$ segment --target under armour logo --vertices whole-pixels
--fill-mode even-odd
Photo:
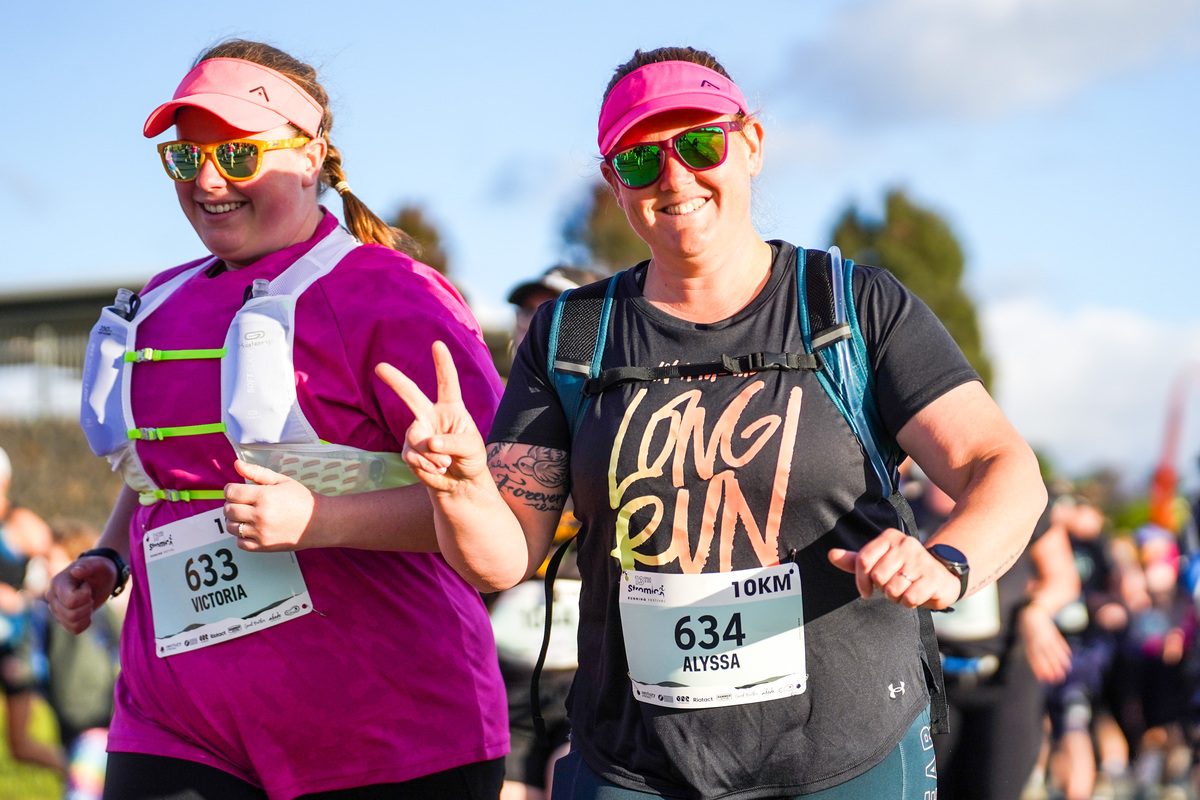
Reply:
[[[888,689],[890,697],[894,699],[905,693],[905,684],[902,680],[897,687],[895,684],[889,684]]]
[[[259,86],[249,90],[249,93],[255,94],[256,93],[260,95],[266,102],[270,102],[268,95],[263,86]]]
[[[709,88],[720,91],[720,87],[719,87],[705,79],[700,84],[701,88]]]

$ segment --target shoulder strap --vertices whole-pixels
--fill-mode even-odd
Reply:
[[[875,403],[873,374],[853,300],[853,260],[843,260],[837,246],[827,251],[797,249],[797,274],[799,316],[806,352],[820,354],[819,381],[862,445],[886,497],[896,490],[895,469],[898,463],[898,447],[884,429]]]
[[[546,369],[568,421],[572,436],[576,433],[588,399],[583,390],[586,381],[598,377],[618,275],[614,275],[606,280],[563,292],[555,301],[548,340]],[[549,744],[540,702],[540,677],[548,650],[552,626],[553,587],[559,565],[574,537],[560,544],[548,563],[544,578],[545,600],[545,615],[541,648],[531,676],[530,707],[536,739],[544,744]]]
[[[584,385],[587,381],[598,377],[604,348],[607,337],[613,299],[619,276],[615,275],[607,279],[562,293],[555,302],[547,347],[547,373],[553,384],[569,423],[572,436],[576,431],[586,403]]]
[[[317,280],[333,270],[347,254],[358,247],[359,243],[345,228],[338,226],[269,283],[268,296],[293,295],[297,297]]]
[[[797,250],[797,291],[800,323],[806,352],[819,354],[818,380],[860,442],[880,483],[883,493],[895,509],[905,531],[912,536],[917,532],[912,510],[898,488],[896,469],[899,459],[899,447],[883,427],[875,399],[873,374],[854,303],[853,286],[854,261],[842,259],[839,247],[831,247],[828,252],[819,250]],[[927,685],[931,695],[931,730],[936,733],[948,733],[948,706],[932,615],[928,609],[918,609],[919,635],[923,646]]]

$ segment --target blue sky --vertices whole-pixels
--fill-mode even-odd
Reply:
[[[452,271],[482,319],[504,320],[506,289],[557,260],[563,220],[596,175],[595,122],[600,96],[613,68],[639,48],[688,43],[717,54],[761,114],[767,129],[766,167],[755,188],[756,222],[763,236],[824,247],[832,221],[849,201],[874,211],[890,186],[945,215],[967,252],[968,288],[980,308],[988,347],[998,369],[996,396],[1027,437],[1072,472],[1110,463],[1144,479],[1161,445],[1168,389],[1181,373],[1196,374],[1179,466],[1196,483],[1195,456],[1200,448],[1200,349],[1195,216],[1200,208],[1200,102],[1200,6],[1192,0],[913,0],[694,2],[681,6],[640,2],[382,3],[230,3],[219,0],[190,6],[143,2],[19,4],[8,10],[0,68],[9,105],[0,157],[0,211],[6,242],[0,292],[117,280],[133,282],[202,253],[140,128],[149,110],[168,97],[199,51],[228,35],[267,40],[317,65],[333,98],[336,142],[355,192],[385,217],[406,202],[421,203],[447,239]]]

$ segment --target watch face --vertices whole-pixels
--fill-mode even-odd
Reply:
[[[966,556],[955,547],[945,544],[934,544],[927,549],[946,564],[952,564],[961,568],[966,568],[968,564]]]

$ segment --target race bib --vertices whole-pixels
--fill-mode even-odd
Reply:
[[[225,531],[224,516],[219,508],[148,531],[143,542],[152,610],[156,652],[159,657],[167,657],[244,636],[312,612],[312,603],[293,552],[249,553],[239,549],[233,536]]]
[[[540,580],[529,580],[501,593],[490,610],[490,617],[498,653],[502,661],[532,669],[536,664],[541,651],[545,620],[545,583]],[[550,640],[543,667],[548,670],[574,669],[578,667],[577,635],[581,584],[578,580],[558,578],[553,585],[553,602]]]
[[[937,613],[932,615],[937,638],[949,642],[973,642],[991,638],[999,634],[1001,630],[1000,608],[998,587],[995,582],[982,590],[955,603],[953,611],[946,613]]]
[[[726,706],[780,699],[804,693],[807,679],[803,630],[803,609],[799,568],[794,562],[771,567],[712,574],[684,575],[624,571],[621,578],[619,604],[632,689],[636,700],[664,707],[685,708]]]

